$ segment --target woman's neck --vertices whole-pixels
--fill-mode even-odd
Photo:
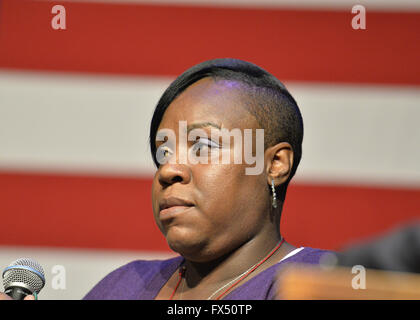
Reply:
[[[214,260],[203,262],[196,262],[186,259],[184,266],[186,268],[184,276],[186,281],[185,286],[185,290],[192,289],[199,287],[216,288],[225,285],[239,276],[244,275],[254,267],[259,265],[254,271],[241,282],[245,282],[260,272],[273,265],[295,248],[283,240],[281,244],[282,238],[278,233],[276,236],[266,237],[254,238],[244,243],[230,252]]]

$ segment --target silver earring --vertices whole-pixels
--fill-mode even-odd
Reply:
[[[275,188],[274,184],[274,180],[272,178],[271,184],[271,188],[273,197],[272,206],[275,208],[277,208],[277,200]]]

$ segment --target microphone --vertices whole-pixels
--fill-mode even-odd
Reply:
[[[5,293],[15,300],[23,300],[28,295],[38,294],[45,284],[45,278],[44,271],[40,264],[34,260],[26,258],[21,258],[11,263],[8,267],[6,267],[2,274]]]

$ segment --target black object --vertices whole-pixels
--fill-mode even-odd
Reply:
[[[351,246],[344,249],[337,253],[338,260],[337,264],[343,266],[351,267],[355,265],[361,265],[367,268],[386,270],[400,272],[405,272],[420,273],[420,221],[401,226],[386,234],[366,242]]]

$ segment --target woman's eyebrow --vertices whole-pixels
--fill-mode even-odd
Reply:
[[[207,127],[213,127],[218,129],[221,130],[221,126],[213,122],[202,122],[198,123],[194,123],[187,126],[187,133],[194,129],[202,128]]]

